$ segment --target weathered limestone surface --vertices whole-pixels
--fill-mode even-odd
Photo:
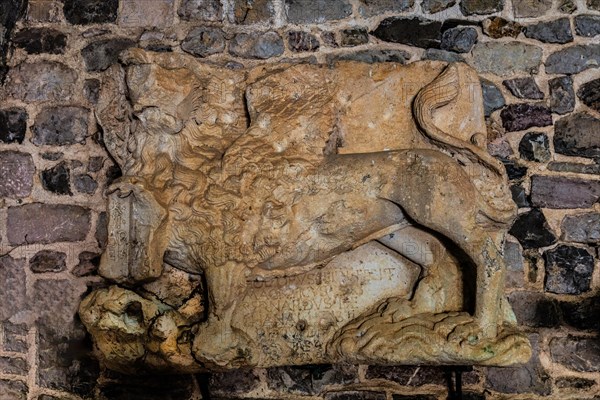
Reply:
[[[91,333],[106,365],[125,372],[147,369],[186,372],[254,366],[262,367],[347,362],[378,364],[458,364],[505,365],[528,361],[531,351],[527,337],[515,331],[515,318],[503,294],[504,260],[499,250],[516,213],[503,165],[487,153],[482,94],[478,76],[467,65],[428,61],[409,65],[342,62],[331,66],[289,65],[232,70],[201,63],[188,56],[129,50],[104,75],[96,114],[104,131],[104,141],[124,173],[109,189],[108,241],[98,272],[116,284],[93,292],[80,304],[80,317]],[[465,295],[464,284],[474,287],[473,295]],[[449,238],[455,245],[439,239],[438,234]]]

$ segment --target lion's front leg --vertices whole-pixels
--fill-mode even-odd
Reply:
[[[209,302],[208,306],[209,312],[208,319],[199,325],[194,340],[192,350],[196,359],[205,365],[209,365],[215,368],[228,368],[253,365],[256,363],[255,357],[252,353],[252,340],[238,327],[233,326],[232,322],[234,313],[239,299],[243,298],[247,288],[244,272],[246,271],[245,266],[232,262],[221,266],[209,269],[205,271]]]

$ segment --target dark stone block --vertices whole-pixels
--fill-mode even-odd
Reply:
[[[495,111],[501,108],[505,105],[505,99],[502,93],[498,87],[492,82],[488,80],[481,78],[480,83],[481,81],[482,95],[483,93],[484,110],[485,116],[489,116]]]
[[[600,244],[600,213],[590,212],[592,213],[587,213],[572,215],[566,215],[561,224],[562,232],[562,240],[570,242],[574,242],[592,244]]]
[[[477,31],[471,27],[457,27],[446,30],[443,34],[441,41],[441,47],[442,49],[459,53],[469,53],[477,41],[478,37]]]
[[[29,264],[31,271],[35,273],[58,272],[62,271],[66,269],[66,253],[50,250],[42,250],[38,252],[30,259]]]
[[[549,246],[555,243],[557,239],[547,222],[543,213],[539,209],[535,208],[530,211],[519,215],[515,221],[509,232],[512,235],[518,240],[525,249],[539,248]]]
[[[541,293],[519,291],[515,291],[509,295],[509,301],[517,318],[518,323],[531,327],[538,328],[554,328],[560,326],[561,322],[561,309],[558,301],[548,296]]]
[[[320,393],[325,386],[337,384],[337,385],[346,384],[353,382],[357,379],[357,367],[348,365],[308,365],[310,366],[293,367],[271,368],[267,369],[267,383],[269,388],[282,393],[315,395]]]
[[[217,394],[222,393],[230,395],[234,393],[246,393],[256,389],[260,382],[258,377],[252,370],[234,370],[234,371],[218,373],[214,373],[210,375],[209,384],[209,389],[211,393],[215,393]]]
[[[98,102],[100,91],[100,81],[96,79],[86,79],[84,83],[84,95],[90,103],[95,104]]]
[[[480,15],[491,14],[502,10],[504,6],[504,0],[462,0],[460,6],[461,12],[465,15]]]
[[[569,76],[561,76],[563,77],[554,78],[549,81],[550,99],[550,108],[552,112],[560,114],[565,114],[573,111],[575,104],[575,95],[573,85],[573,79]]]
[[[0,292],[0,303],[3,307],[0,307],[0,323],[6,321],[16,314],[20,312],[26,311],[27,306],[26,287],[25,259],[16,259],[8,255],[0,257],[0,282],[2,282],[2,289]]]
[[[9,207],[7,217],[7,233],[8,241],[13,245],[18,245],[40,243],[69,242],[84,241],[90,228],[90,213],[88,209],[74,205],[32,203],[21,206]]]
[[[93,194],[96,190],[99,184],[90,176],[86,174],[81,174],[74,177],[74,186],[77,191],[81,193],[89,194]]]
[[[403,395],[396,394],[392,395],[392,400],[437,400],[437,396],[431,395],[422,394],[420,395]]]
[[[558,337],[551,340],[549,345],[550,349],[550,354],[553,361],[561,364],[569,369],[580,372],[600,372],[600,340],[595,337],[580,337],[569,335],[565,337]]]
[[[600,44],[589,44],[585,45],[576,45],[564,48],[553,53],[545,61],[546,73],[551,74],[575,74],[590,68],[597,68],[600,63]]]
[[[541,22],[527,26],[524,31],[526,37],[538,40],[545,43],[553,43],[564,44],[573,41],[573,35],[571,30],[571,26],[569,18],[561,18],[553,21],[547,21]]]
[[[365,44],[369,42],[369,35],[367,29],[363,28],[353,28],[351,29],[345,29],[341,31],[341,45],[345,47],[350,47]]]
[[[450,63],[455,62],[465,62],[464,57],[461,55],[453,52],[437,49],[431,48],[426,50],[422,58],[428,60],[433,60],[442,61]]]
[[[356,391],[354,392],[332,392],[325,395],[325,400],[386,400],[386,393],[381,393],[369,391]]]
[[[294,52],[299,52],[314,51],[319,50],[320,44],[317,38],[312,34],[308,32],[300,31],[293,31],[288,33],[288,45],[290,49]]]
[[[487,369],[487,374],[486,387],[495,391],[512,394],[533,393],[544,396],[549,395],[552,391],[550,377],[541,364],[539,357],[539,337],[536,333],[529,336],[533,351],[532,357],[528,363],[522,365],[503,368],[493,367]]]
[[[579,90],[577,91],[577,95],[585,105],[593,109],[598,112],[600,112],[600,78],[587,82],[580,86]]]
[[[84,60],[87,71],[94,72],[107,70],[112,64],[117,63],[120,53],[128,48],[135,46],[135,41],[127,38],[118,38],[114,39],[106,39],[91,43],[82,49],[81,53]]]
[[[546,14],[552,7],[553,0],[538,0],[534,1],[528,0],[513,0],[512,5],[512,11],[516,19],[523,18],[537,18]]]
[[[545,291],[560,294],[580,294],[589,290],[594,266],[594,258],[586,249],[572,246],[561,245],[553,249],[546,251],[544,254],[546,268],[545,287]]]
[[[423,11],[427,13],[433,14],[448,9],[456,4],[456,0],[424,0],[421,5]]]
[[[4,379],[0,379],[0,399],[13,400],[26,400],[28,397],[28,388],[26,384],[20,381],[13,381]]]
[[[70,170],[65,161],[49,169],[42,171],[41,176],[41,182],[44,189],[59,195],[72,195],[70,187]]]
[[[288,21],[295,24],[304,24],[321,23],[332,20],[344,19],[352,14],[352,6],[348,0],[284,0],[284,6]]]
[[[515,203],[520,208],[526,208],[531,207],[531,204],[526,193],[524,188],[519,184],[515,184],[510,186],[512,198]]]
[[[447,380],[450,372],[447,368],[442,367],[422,366],[418,367],[408,366],[372,366],[368,367],[366,374],[366,379],[380,379],[395,382],[403,386],[412,386],[414,387],[426,385],[446,385]],[[462,373],[463,383],[467,385],[474,385],[479,383],[481,377],[477,371],[473,370]]]
[[[179,16],[184,20],[193,21],[212,21],[210,22],[222,21],[223,17],[223,12],[222,5],[220,0],[183,0],[178,11]]]
[[[11,69],[8,75],[6,86],[8,94],[13,97],[27,102],[40,101],[67,101],[72,98],[74,86],[77,79],[77,73],[73,70],[65,65],[54,61],[40,61],[32,63],[23,63]]]
[[[561,377],[556,379],[555,383],[556,387],[562,389],[566,389],[587,390],[595,386],[596,382],[592,380],[584,378],[574,377]]]
[[[523,250],[519,243],[507,240],[504,245],[504,252],[503,256],[505,261],[507,270],[506,275],[506,287],[513,288],[522,288],[524,285],[524,263]]]
[[[389,11],[396,12],[402,12],[407,11],[414,6],[414,0],[358,0],[359,12],[362,16],[368,17],[377,15],[382,14]]]
[[[526,176],[528,170],[526,166],[521,165],[516,162],[512,160],[502,160],[506,170],[509,181],[518,180]]]
[[[586,3],[586,4],[588,8],[593,10],[600,11],[600,0],[587,0]]]
[[[234,16],[236,24],[250,24],[268,22],[272,22],[275,13],[272,0],[234,0]]]
[[[192,376],[175,376],[164,375],[160,376],[143,376],[127,377],[114,381],[107,381],[101,385],[99,390],[101,399],[106,400],[188,400],[193,398],[195,384]]]
[[[600,331],[600,318],[597,317],[600,315],[600,295],[595,295],[595,296],[571,302],[566,301],[560,302],[560,306],[563,316],[565,322],[570,326],[577,329],[598,332]]]
[[[24,139],[26,131],[27,116],[28,115],[25,109],[14,107],[0,110],[0,141],[6,143],[22,143]]]
[[[495,16],[488,19],[483,22],[483,33],[492,38],[497,39],[505,37],[517,38],[520,33],[522,32],[523,28],[519,23],[514,21],[510,21],[500,17]]]
[[[31,54],[39,54],[43,53],[54,54],[63,54],[67,43],[67,38],[65,34],[57,30],[45,28],[27,28],[15,34],[12,41],[18,47],[22,48],[27,52]]]
[[[371,33],[376,37],[384,41],[396,43],[400,43],[425,48],[433,47],[435,48],[439,47],[441,38],[441,22],[437,21],[429,20],[418,17],[391,17],[383,20],[375,30]]]
[[[32,158],[30,154],[13,151],[2,151],[0,154],[0,198],[23,198],[30,195],[33,187],[33,176],[35,172],[35,166]]]
[[[580,179],[555,176],[556,177],[532,175],[531,196],[533,205],[541,207],[558,209],[581,208],[589,208],[600,199],[600,182],[584,180]]]
[[[79,262],[77,266],[72,270],[72,274],[79,277],[93,275],[95,274],[100,264],[101,255],[97,253],[85,251],[79,254]]]
[[[26,376],[28,371],[28,366],[27,361],[21,358],[12,358],[0,356],[0,373],[15,375]]]
[[[600,129],[600,120],[587,113],[583,112],[570,115],[557,121],[555,125],[554,144],[555,152],[561,154],[572,156],[595,158],[600,158],[600,137],[597,133]]]
[[[600,16],[596,15],[579,15],[575,17],[575,25],[576,33],[581,36],[588,37],[592,37],[600,35]]]
[[[99,23],[110,23],[116,21],[119,3],[118,0],[64,0],[64,7],[63,9],[65,17],[69,23],[79,25]]]
[[[283,39],[275,32],[268,32],[264,33],[241,33],[236,35],[230,43],[229,51],[232,55],[252,59],[266,59],[283,54],[284,48]]]
[[[537,84],[534,78],[530,77],[523,78],[515,78],[508,80],[503,81],[504,86],[508,88],[511,93],[516,97],[524,99],[543,99],[544,95]]]
[[[97,243],[100,250],[104,250],[106,248],[108,237],[108,218],[106,212],[102,212],[98,215],[98,219],[96,224],[95,237]]]
[[[535,104],[511,104],[504,109],[501,113],[502,122],[505,129],[510,132],[524,130],[533,127],[542,127],[552,125],[552,115],[549,109],[543,105]]]
[[[206,57],[213,54],[222,53],[225,48],[225,38],[224,33],[220,28],[206,27],[199,27],[190,31],[184,40],[181,45],[182,50],[199,57]]]
[[[88,122],[89,110],[83,107],[71,106],[55,106],[44,108],[36,117],[35,122],[32,128],[33,134],[33,143],[38,146],[43,145],[69,145],[77,143],[84,143],[88,133]]]
[[[551,157],[549,144],[549,140],[546,134],[542,133],[530,132],[525,134],[519,144],[519,152],[522,158],[529,161],[542,162],[547,162]]]
[[[394,62],[403,64],[410,59],[410,54],[402,50],[363,50],[355,52],[347,53],[328,54],[326,59],[328,64],[334,64],[336,61],[347,60],[369,63]]]

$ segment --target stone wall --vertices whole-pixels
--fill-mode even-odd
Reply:
[[[600,399],[600,316],[598,250],[600,239],[600,165],[596,163],[600,150],[600,0],[312,0],[28,0],[2,0],[0,8],[0,148],[0,399],[201,399],[200,388],[207,379],[213,398],[326,399],[445,399],[448,394],[446,369],[426,367],[320,366],[247,371],[201,376],[127,378],[101,369],[90,354],[91,344],[75,315],[80,298],[91,288],[103,284],[96,272],[100,254],[107,241],[104,188],[121,173],[106,153],[92,110],[98,97],[99,74],[116,61],[120,51],[133,45],[157,51],[185,52],[230,67],[268,62],[330,63],[341,58],[369,62],[410,62],[421,59],[465,61],[481,72],[491,152],[505,163],[520,211],[504,253],[510,265],[506,291],[519,320],[529,332],[536,351],[529,364],[511,368],[476,368],[463,376],[467,399]]]

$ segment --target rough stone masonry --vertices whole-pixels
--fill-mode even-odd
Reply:
[[[489,152],[504,163],[519,211],[503,253],[509,265],[506,293],[522,325],[528,330],[535,352],[528,364],[509,368],[476,368],[462,377],[467,399],[525,398],[530,399],[600,399],[600,273],[597,265],[600,240],[600,166],[597,161],[600,153],[600,4],[599,0],[235,0],[5,0],[0,3],[0,329],[0,399],[54,400],[59,399],[201,399],[200,384],[208,378],[200,376],[156,377],[126,377],[101,369],[91,354],[91,345],[75,313],[83,294],[105,284],[95,273],[107,236],[104,189],[121,174],[105,149],[93,114],[100,84],[98,75],[117,61],[120,51],[135,46],[158,52],[183,52],[230,68],[280,62],[331,63],[337,60],[410,63],[422,59],[466,62],[478,70],[485,99]],[[309,367],[259,369],[212,375],[207,380],[213,399],[446,399],[446,370],[429,367],[376,367],[364,365],[321,365]]]

